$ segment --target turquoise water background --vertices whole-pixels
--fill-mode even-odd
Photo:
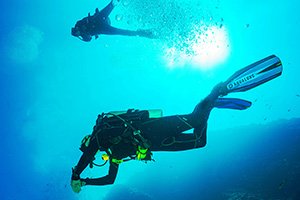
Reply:
[[[86,44],[71,35],[71,27],[89,13],[94,14],[95,8],[101,9],[108,4],[109,0],[95,1],[26,1],[12,0],[8,2],[1,1],[0,35],[1,53],[0,69],[1,151],[1,199],[107,199],[281,199],[300,199],[299,123],[300,109],[300,67],[299,55],[300,15],[298,10],[300,3],[295,0],[280,1],[186,0],[122,0],[110,15],[112,26],[133,30],[150,28],[158,35],[158,39],[104,35]],[[164,116],[190,113],[198,102],[205,97],[216,84],[225,80],[237,70],[272,54],[276,55],[283,61],[283,75],[251,91],[227,95],[252,101],[252,107],[244,111],[235,111],[224,109],[213,109],[208,124],[208,143],[205,148],[176,153],[160,152],[154,154],[155,162],[146,164],[134,160],[121,166],[114,186],[84,187],[80,194],[74,194],[70,186],[71,168],[76,165],[82,153],[78,148],[83,137],[91,132],[98,114],[104,112],[131,109],[162,109]],[[107,167],[85,170],[82,176],[99,177],[107,174]]]

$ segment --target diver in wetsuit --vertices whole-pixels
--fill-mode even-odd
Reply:
[[[215,86],[210,94],[196,106],[194,110],[191,114],[170,116],[166,117],[150,117],[150,111],[135,111],[129,110],[124,114],[118,114],[108,113],[99,115],[95,126],[91,135],[85,137],[80,149],[84,152],[74,170],[72,168],[71,186],[74,192],[79,193],[83,185],[106,185],[114,183],[118,170],[119,164],[132,159],[148,161],[152,160],[151,156],[153,151],[180,151],[204,147],[206,144],[206,139],[207,121],[211,111],[214,107],[244,110],[251,106],[251,102],[239,99],[229,98],[217,98],[220,96],[224,96],[230,93],[246,91],[265,83],[281,75],[283,70],[281,61],[277,56],[272,55],[239,70],[235,73],[226,81]],[[93,166],[94,157],[98,150],[106,152],[110,165],[108,175],[101,178],[92,179],[86,178],[80,178],[80,174],[88,165]],[[191,134],[182,133],[193,128],[194,132]],[[123,159],[128,157],[130,159]]]
[[[71,34],[76,37],[77,37],[83,41],[87,42],[91,41],[93,35],[97,39],[99,34],[113,35],[136,36],[146,37],[150,38],[154,38],[154,37],[153,33],[149,30],[139,30],[135,31],[119,29],[111,26],[110,24],[109,15],[112,11],[119,1],[120,0],[112,0],[104,9],[100,11],[96,8],[95,14],[91,16],[89,12],[88,16],[77,22],[74,28],[72,28]]]
[[[84,152],[77,165],[72,172],[71,184],[73,191],[77,193],[81,191],[81,187],[85,185],[104,185],[113,184],[117,175],[119,164],[127,157],[134,159],[147,161],[151,160],[152,151],[180,151],[204,147],[206,144],[206,137],[207,121],[210,113],[215,104],[216,99],[221,95],[226,95],[223,83],[219,83],[206,98],[199,103],[191,114],[154,118],[149,118],[148,111],[133,112],[129,110],[128,113],[137,116],[130,119],[125,115],[114,116],[115,120],[108,118],[106,122],[103,117],[99,116],[92,135],[84,140],[81,149]],[[88,178],[84,179],[79,177],[82,172],[94,159],[94,157],[98,150],[106,152],[109,156],[109,160],[110,166],[108,175],[101,178],[91,179]],[[187,134],[182,132],[194,128],[193,134]]]

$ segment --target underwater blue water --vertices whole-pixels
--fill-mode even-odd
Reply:
[[[0,26],[0,58],[1,164],[1,199],[9,200],[22,199],[103,199],[107,200],[124,199],[205,199],[266,199],[295,200],[300,199],[300,83],[299,79],[300,69],[299,53],[300,17],[298,10],[300,3],[295,0],[280,1],[186,0],[122,0],[110,15],[112,25],[130,30],[147,29],[155,30],[160,39],[151,39],[138,37],[102,36],[86,44],[71,35],[71,29],[77,21],[108,4],[109,0],[95,1],[31,1],[1,1]],[[283,62],[283,75],[259,87],[244,93],[235,93],[228,96],[246,99],[253,102],[252,107],[244,111],[234,111],[226,109],[213,109],[208,122],[208,142],[205,148],[173,153],[167,152],[154,152],[155,162],[145,163],[134,161],[121,165],[115,184],[111,186],[84,186],[79,194],[75,194],[70,187],[71,168],[76,165],[81,155],[79,145],[82,138],[91,132],[99,113],[130,108],[145,109],[162,109],[164,116],[190,113],[198,102],[207,95],[216,84],[225,80],[237,70],[272,54],[277,55]],[[107,166],[102,168],[86,169],[81,176],[99,177],[107,174]]]

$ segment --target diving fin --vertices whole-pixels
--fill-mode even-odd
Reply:
[[[249,101],[244,100],[235,98],[217,98],[215,102],[214,107],[219,108],[224,108],[240,110],[244,110],[248,108],[253,104]]]
[[[271,55],[240,70],[235,73],[225,82],[227,91],[225,93],[237,92],[246,91],[253,88],[258,86],[279,76],[281,75],[282,71],[282,64],[280,60],[277,56],[273,55]]]

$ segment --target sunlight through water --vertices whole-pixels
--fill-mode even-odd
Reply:
[[[223,18],[219,13],[219,1],[215,0],[205,2],[183,1],[159,0],[154,2],[149,0],[140,1],[136,0],[129,1],[124,1],[115,13],[115,17],[113,19],[113,23],[120,27],[135,29],[147,29],[152,31],[157,38],[154,45],[161,47],[163,53],[162,58],[169,68],[173,68],[187,66],[191,66],[203,70],[210,69],[225,61],[229,53],[230,48],[226,26]]]
[[[182,66],[189,64],[194,67],[199,68],[203,70],[215,67],[219,64],[225,61],[229,54],[230,49],[229,44],[228,36],[225,27],[220,28],[220,26],[212,25],[202,25],[198,26],[195,26],[194,29],[190,34],[185,40],[181,41],[180,48],[175,44],[171,47],[165,48],[165,58],[170,68]]]

